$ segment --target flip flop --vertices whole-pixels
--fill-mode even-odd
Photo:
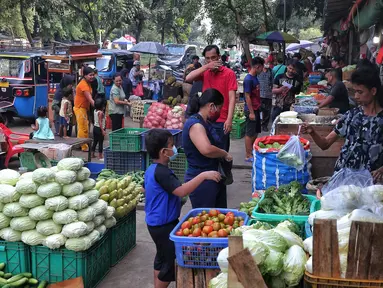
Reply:
[[[253,157],[249,158],[245,158],[245,162],[249,163],[253,163],[254,159]]]

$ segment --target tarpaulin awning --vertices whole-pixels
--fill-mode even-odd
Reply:
[[[331,28],[332,25],[336,22],[343,18],[347,18],[347,17],[354,2],[354,0],[326,0],[325,2],[324,13],[324,30],[326,31]]]
[[[367,29],[375,24],[379,21],[383,19],[383,0],[371,0],[367,2],[367,4],[354,16],[353,21],[354,25],[358,27],[358,28],[362,30]]]

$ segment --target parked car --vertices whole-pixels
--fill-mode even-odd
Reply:
[[[174,70],[184,70],[192,61],[192,57],[197,54],[201,59],[201,55],[199,49],[196,45],[180,44],[166,44],[165,47],[169,53],[169,55],[159,56],[157,60],[157,65],[165,65],[170,67]]]

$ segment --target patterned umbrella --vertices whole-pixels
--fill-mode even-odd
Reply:
[[[289,43],[300,43],[298,39],[297,39],[293,36],[284,32],[276,31],[269,31],[271,32],[266,32],[256,37],[256,39],[263,40],[267,41],[268,42]]]

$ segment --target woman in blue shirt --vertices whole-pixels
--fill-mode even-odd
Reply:
[[[201,94],[199,93],[192,95],[189,101],[187,113],[189,117],[184,126],[183,131],[183,145],[188,163],[188,168],[185,177],[185,183],[193,179],[202,172],[211,170],[218,171],[219,158],[223,158],[227,161],[232,161],[232,157],[229,153],[222,149],[218,148],[220,139],[209,121],[213,122],[219,118],[224,99],[221,93],[215,89],[208,89]],[[198,186],[190,196],[191,203],[193,208],[200,208],[204,207],[213,208],[226,208],[227,204],[226,193],[220,191],[226,191],[226,189],[220,189],[223,184],[212,181],[205,181]]]

